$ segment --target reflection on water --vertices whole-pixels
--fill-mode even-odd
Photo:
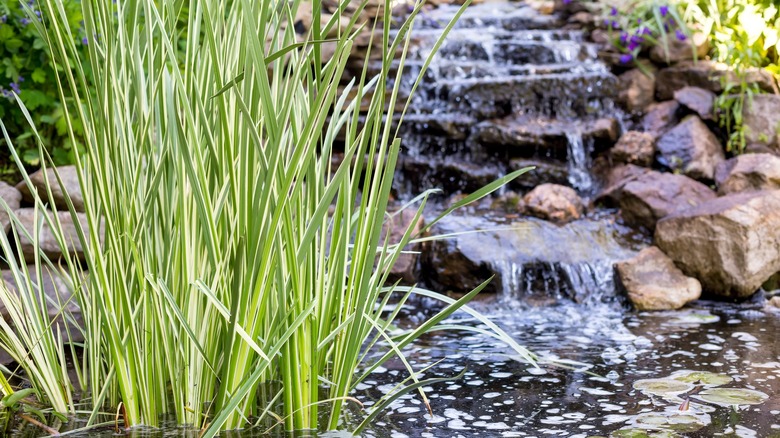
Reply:
[[[434,385],[427,389],[435,417],[429,418],[417,393],[399,400],[368,435],[375,436],[469,437],[474,436],[553,436],[573,437],[712,436],[766,437],[780,435],[780,343],[775,339],[780,327],[780,314],[720,305],[673,312],[625,314],[620,309],[605,304],[588,308],[572,305],[527,309],[482,309],[495,315],[495,320],[548,363],[536,368],[502,355],[508,351],[503,346],[481,336],[438,333],[427,338],[427,343],[409,351],[410,362],[418,369],[443,358],[443,362],[421,378],[454,375],[467,367],[466,376],[461,380]],[[721,403],[708,402],[706,395],[692,394],[687,402],[686,391],[700,384],[697,379],[674,397],[660,397],[633,389],[636,380],[681,375],[680,370],[693,370],[726,375],[730,381],[721,387],[753,390],[768,395],[768,399],[753,405],[741,405],[735,409]],[[390,363],[360,388],[361,398],[369,402],[406,376],[401,363]],[[567,367],[549,365],[552,360]]]

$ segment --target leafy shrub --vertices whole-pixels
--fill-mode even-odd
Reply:
[[[80,122],[74,118],[69,121],[74,125],[75,143],[68,135],[68,122],[60,102],[57,83],[57,67],[53,64],[45,41],[25,12],[25,8],[30,8],[37,17],[41,15],[34,1],[0,0],[0,59],[2,63],[0,70],[0,116],[24,162],[29,165],[37,166],[41,160],[33,131],[12,94],[18,94],[28,109],[42,141],[55,164],[72,163],[74,152],[81,149],[83,131]],[[78,51],[85,51],[88,41],[81,25],[82,16],[80,0],[64,0],[62,4],[67,17],[67,23],[78,40],[76,46]],[[7,146],[3,140],[3,151],[7,150]]]

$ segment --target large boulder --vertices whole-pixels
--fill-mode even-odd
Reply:
[[[745,129],[746,142],[750,144],[765,146],[780,152],[780,95],[766,95],[754,95],[748,102],[743,111],[743,126]]]
[[[713,120],[714,116],[714,105],[717,96],[711,91],[697,87],[687,86],[674,92],[674,98],[683,106],[695,113],[701,118],[705,120]]]
[[[723,83],[739,83],[738,79],[732,69],[727,65],[710,61],[685,61],[658,71],[656,78],[656,95],[659,100],[665,100],[672,99],[675,91],[688,86],[693,86],[705,89],[719,94],[724,90]],[[750,69],[745,72],[747,82],[756,84],[763,90],[772,92],[775,88],[774,81],[770,73],[762,69]]]
[[[633,112],[635,111],[640,112],[644,111],[654,102],[656,82],[653,72],[644,72],[637,68],[627,71],[619,76],[620,90],[618,96],[618,102],[622,104],[628,111]]]
[[[716,198],[716,194],[710,188],[699,182],[685,176],[651,171],[625,184],[619,202],[622,216],[626,222],[634,226],[641,226],[650,230],[654,229],[657,221],[670,214],[691,208]]]
[[[680,119],[679,114],[680,110],[680,106],[678,102],[673,100],[652,104],[647,110],[646,114],[642,120],[641,124],[644,131],[657,137],[663,134],[676,125]]]
[[[34,189],[41,197],[45,201],[47,197],[46,185],[45,183],[47,177],[51,186],[52,198],[50,201],[56,205],[58,209],[65,211],[68,209],[66,193],[69,195],[75,210],[80,212],[84,212],[84,201],[79,182],[77,171],[75,166],[61,166],[56,169],[62,181],[62,187],[58,182],[54,168],[47,169],[45,176],[42,168],[29,176]],[[22,194],[25,201],[29,202],[33,202],[33,196],[31,190],[23,180],[16,187]]]
[[[616,261],[633,257],[641,244],[614,226],[615,216],[607,215],[596,218],[586,218],[562,225],[532,218],[492,219],[479,212],[473,215],[460,214],[447,216],[431,228],[431,235],[447,235],[451,237],[431,241],[425,244],[422,259],[421,279],[440,292],[468,292],[493,275],[497,277],[486,287],[485,292],[497,292],[512,295],[525,302],[532,299],[536,302],[566,298],[577,300],[589,299],[591,293],[597,296],[611,296],[615,291],[613,266]]]
[[[524,196],[524,201],[527,213],[537,217],[559,223],[564,223],[580,218],[583,212],[584,208],[582,201],[575,191],[569,187],[553,184],[542,184]]]
[[[64,255],[53,231],[44,220],[42,212],[32,208],[23,208],[15,211],[21,225],[32,235],[36,221],[36,213],[38,214],[37,223],[42,224],[39,239],[40,250],[49,258],[55,260]],[[67,245],[68,251],[79,259],[84,259],[84,249],[78,237],[77,226],[69,212],[59,211],[58,216]],[[23,255],[27,261],[31,261],[36,249],[33,242],[20,232],[19,239]],[[76,213],[78,220],[88,239],[87,223],[87,216],[83,213]],[[51,211],[46,213],[52,215]]]
[[[11,212],[19,208],[22,197],[21,193],[14,187],[4,182],[0,181],[0,197]],[[8,232],[10,225],[10,219],[4,208],[0,205],[0,223],[2,225],[4,232]]]
[[[695,179],[704,180],[713,180],[716,166],[726,159],[719,140],[697,116],[689,116],[677,126],[660,137],[655,145],[659,153],[658,160],[660,164],[672,170],[681,172]]]
[[[617,276],[622,286],[626,291],[630,302],[639,310],[669,310],[678,309],[690,302],[699,298],[701,294],[701,285],[698,280],[686,276],[675,266],[673,261],[654,245],[644,249],[633,258],[615,264]]]
[[[614,147],[610,150],[610,155],[613,161],[617,163],[634,164],[648,167],[652,165],[655,153],[655,137],[648,133],[636,131],[626,131],[620,138]]]
[[[751,190],[780,189],[780,157],[770,154],[743,154],[723,162],[716,167],[715,180],[720,194],[726,194]]]
[[[655,244],[677,264],[685,274],[699,279],[705,292],[728,297],[747,297],[754,293],[767,279],[780,270],[780,190],[772,190],[730,194],[704,203],[696,207],[669,215],[657,223],[655,233]]]

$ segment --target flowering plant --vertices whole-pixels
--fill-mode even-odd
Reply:
[[[33,122],[38,128],[38,132],[56,164],[72,163],[73,155],[80,147],[80,139],[76,138],[77,144],[73,144],[67,133],[67,121],[58,96],[57,77],[44,40],[39,33],[33,20],[41,19],[34,0],[0,0],[0,86],[0,119],[26,164],[36,166],[39,161],[37,141],[29,124],[15,99],[14,94],[18,95],[28,108]],[[79,0],[63,0],[63,6],[74,35],[80,35],[76,50],[85,50],[81,20],[81,6]],[[73,118],[74,129],[78,135],[82,134],[81,124]],[[7,147],[3,138],[1,157],[7,157]]]

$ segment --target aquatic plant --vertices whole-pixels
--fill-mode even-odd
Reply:
[[[307,35],[298,35],[292,24],[301,1],[203,0],[184,8],[176,0],[82,1],[85,32],[96,37],[83,60],[79,40],[66,23],[62,1],[41,0],[42,21],[35,23],[64,74],[59,94],[74,96],[73,115],[65,106],[68,136],[78,134],[75,119],[83,125],[86,154],[76,158],[88,226],[82,230],[72,203],[67,208],[76,225],[76,237],[63,231],[59,214],[46,211],[45,194],[36,197],[37,228],[27,231],[10,210],[13,235],[24,235],[38,247],[42,225],[50,229],[67,256],[59,262],[38,251],[32,259],[17,264],[15,247],[1,238],[3,254],[12,266],[24,306],[6,287],[0,287],[0,302],[26,315],[3,327],[0,345],[12,353],[26,373],[38,399],[62,413],[74,413],[73,385],[66,371],[69,314],[62,302],[59,317],[47,317],[46,298],[37,286],[45,269],[70,281],[84,315],[82,363],[77,362],[78,389],[89,392],[93,421],[101,410],[117,411],[127,426],[156,425],[163,414],[173,414],[179,423],[195,425],[207,436],[274,418],[290,429],[339,428],[343,405],[362,378],[355,371],[373,369],[391,357],[399,357],[410,373],[407,383],[377,402],[367,421],[401,393],[425,387],[400,351],[460,308],[483,320],[492,333],[529,361],[534,358],[494,324],[464,306],[487,282],[457,301],[427,290],[386,286],[389,270],[413,236],[411,226],[397,243],[386,240],[381,230],[394,215],[386,213],[401,140],[389,123],[403,97],[398,86],[413,24],[423,2],[417,2],[399,29],[391,33],[391,1],[383,2],[376,22],[361,22],[366,4],[341,1],[329,20],[322,20],[322,2],[311,2],[313,22]],[[392,293],[403,303],[413,293],[441,300],[445,309],[412,331],[389,334],[397,311],[385,311]],[[348,61],[354,61],[355,38],[369,28],[368,58],[381,60],[381,73],[369,78],[367,63],[355,79],[341,86]],[[522,173],[520,169],[458,202],[454,208],[476,201]],[[89,275],[84,277],[76,254],[66,252],[74,240],[80,241]],[[377,361],[365,364],[366,350],[381,344],[388,352]],[[339,142],[343,142],[344,160],[334,168],[331,157]],[[405,207],[417,204],[415,223],[427,201],[430,190]],[[318,408],[329,405],[328,423],[318,426]],[[34,125],[20,98],[14,95],[30,124]],[[178,32],[180,19],[186,22],[187,33]],[[46,154],[42,139],[38,138],[41,155]],[[367,101],[364,119],[358,109]],[[11,150],[21,169],[19,152]],[[15,332],[27,337],[15,343]],[[281,403],[284,413],[272,412]]]

